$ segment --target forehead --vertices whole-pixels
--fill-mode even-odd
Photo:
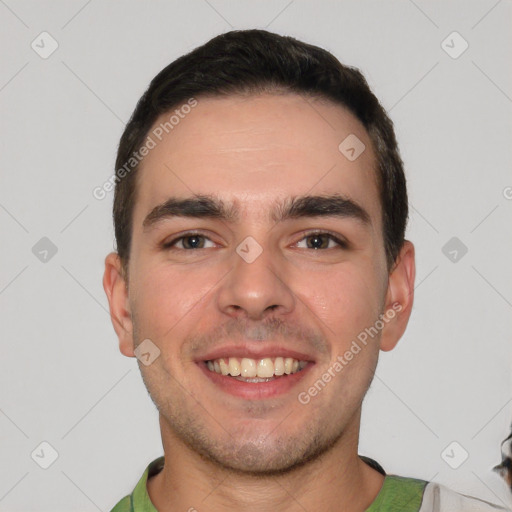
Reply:
[[[252,208],[252,215],[263,215],[265,206],[277,199],[306,194],[341,193],[363,204],[372,216],[380,217],[380,211],[375,170],[375,158],[370,139],[362,124],[345,108],[327,101],[312,100],[295,94],[263,94],[255,96],[235,96],[197,99],[197,107],[181,111],[171,120],[172,112],[161,115],[148,134],[154,145],[142,162],[138,173],[137,184],[137,202],[134,213],[134,220],[140,220],[151,207],[164,201],[170,196],[189,197],[194,194],[217,194],[229,201],[237,202],[242,210]],[[347,149],[346,139],[358,151],[364,146],[364,151],[353,161],[339,148]]]

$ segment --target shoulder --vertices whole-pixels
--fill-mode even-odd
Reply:
[[[131,498],[130,495],[127,495],[117,503],[111,511],[112,512],[132,512]]]
[[[418,512],[422,499],[425,487],[428,483],[427,481],[409,477],[387,474],[379,493],[370,506],[365,512],[392,512],[396,511],[405,512]]]
[[[378,495],[366,512],[392,512],[400,510],[402,512],[512,512],[512,509],[505,507],[477,498],[458,493],[438,483],[414,478],[388,474]]]
[[[507,512],[511,512],[511,508],[507,508],[476,498],[458,493],[438,483],[429,482],[425,488],[422,503],[419,512]]]

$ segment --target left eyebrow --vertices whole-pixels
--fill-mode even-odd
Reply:
[[[371,218],[367,211],[361,206],[352,200],[339,194],[330,195],[306,195],[289,198],[283,201],[276,201],[270,210],[269,219],[276,223],[291,219],[314,217],[326,217],[349,218],[359,221],[365,225],[371,225]],[[239,203],[227,203],[213,195],[195,195],[187,198],[180,198],[172,197],[153,208],[143,221],[143,230],[148,230],[154,225],[165,219],[175,217],[206,218],[216,219],[231,223],[239,221],[240,217]]]
[[[308,217],[327,217],[350,218],[357,220],[366,225],[371,225],[371,218],[367,211],[361,206],[354,201],[339,194],[334,194],[330,195],[307,195],[290,198],[282,204],[277,204],[275,209],[271,210],[271,219],[275,222],[281,222],[285,220]]]

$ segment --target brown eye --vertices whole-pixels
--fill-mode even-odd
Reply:
[[[306,241],[306,247],[302,246],[301,248],[311,249],[316,250],[321,249],[342,248],[346,248],[347,244],[335,236],[329,233],[317,232],[307,234],[302,240],[297,243],[298,248],[303,241]]]
[[[204,246],[204,239],[205,238],[200,235],[191,235],[193,236],[188,236],[181,238],[182,242],[185,249],[192,249],[203,248]]]
[[[181,236],[164,244],[162,248],[167,249],[190,250],[207,248],[205,246],[208,241],[213,244],[213,242],[203,235],[195,233],[190,233]]]

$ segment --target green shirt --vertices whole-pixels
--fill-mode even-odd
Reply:
[[[384,483],[379,493],[366,512],[419,512],[425,487],[428,481],[386,474],[376,462],[364,456],[365,461],[385,475]],[[163,455],[149,464],[136,486],[132,494],[125,497],[113,508],[111,512],[157,512],[149,497],[146,485],[148,478],[160,472],[164,463]]]

